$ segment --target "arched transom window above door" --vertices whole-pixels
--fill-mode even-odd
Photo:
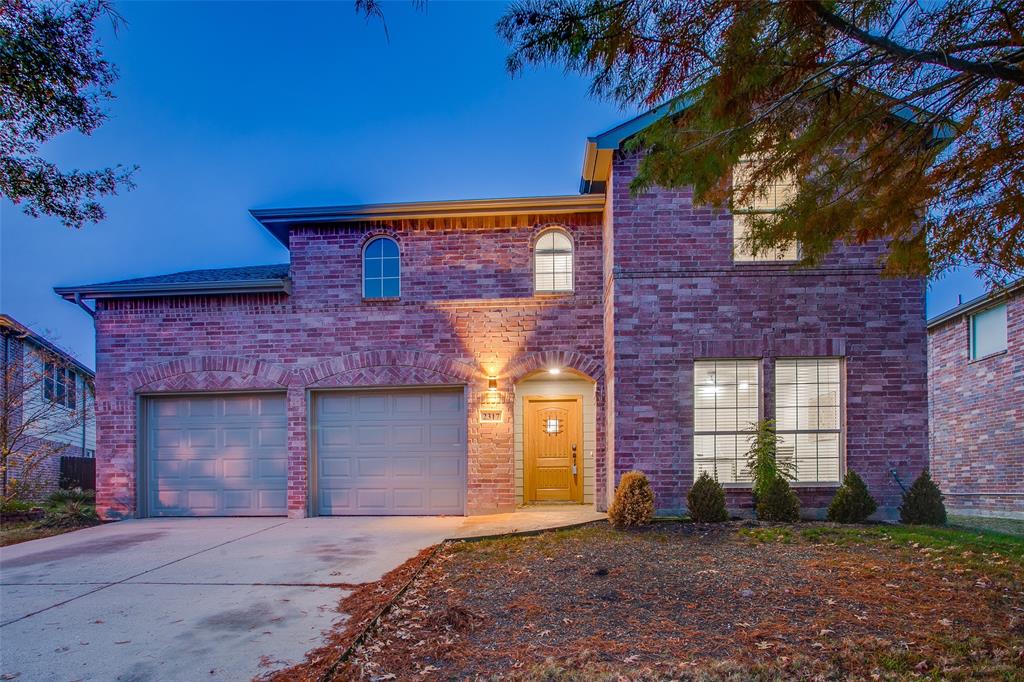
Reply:
[[[535,243],[534,254],[535,291],[540,293],[569,292],[573,291],[574,248],[570,236],[562,230],[557,228],[543,231]]]

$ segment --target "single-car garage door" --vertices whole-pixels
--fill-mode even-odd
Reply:
[[[318,394],[316,400],[316,438],[317,510],[320,515],[427,515],[464,513],[466,486],[466,415],[463,389],[439,389],[343,391]]]
[[[279,394],[187,396],[151,398],[146,401],[146,475],[147,513],[151,516],[271,516],[287,514],[287,462],[285,397]]]

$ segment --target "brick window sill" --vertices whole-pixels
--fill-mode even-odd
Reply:
[[[400,297],[363,297],[362,300],[363,303],[396,303],[402,300]]]

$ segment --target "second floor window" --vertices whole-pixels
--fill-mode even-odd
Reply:
[[[970,360],[976,360],[1005,351],[1008,347],[1007,322],[1007,307],[1005,303],[972,315],[970,319]]]
[[[368,299],[383,298],[398,298],[400,294],[400,262],[398,245],[393,239],[386,237],[377,237],[368,242],[364,249],[363,256],[363,297]]]
[[[73,371],[52,362],[44,362],[43,393],[44,400],[62,405],[72,410],[76,408],[77,398],[76,376]]]
[[[571,292],[573,288],[573,246],[569,236],[560,230],[550,230],[541,234],[536,243],[534,252],[535,268],[535,291],[548,293],[553,292]]]
[[[779,212],[793,197],[795,190],[795,182],[780,181],[772,184],[762,193],[756,195],[742,205],[734,205],[732,209],[733,221],[733,253],[735,262],[761,262],[794,261],[799,259],[799,248],[796,242],[785,248],[778,248],[755,255],[749,243],[749,236],[754,218],[770,216]],[[740,160],[733,172],[733,185],[746,183],[750,171],[750,162]]]

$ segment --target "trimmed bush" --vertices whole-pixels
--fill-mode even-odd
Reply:
[[[902,503],[899,509],[901,522],[907,524],[942,525],[946,524],[946,512],[943,501],[943,496],[937,485],[933,482],[927,469],[925,469],[914,482],[909,490],[904,494]]]
[[[842,485],[837,491],[828,509],[827,516],[828,520],[840,523],[862,523],[876,511],[877,504],[870,494],[865,483],[854,471],[850,470],[845,476]]]
[[[764,521],[785,522],[795,522],[799,520],[800,503],[798,498],[785,478],[778,476],[767,484],[762,494],[757,497],[756,508],[757,518]]]
[[[637,471],[632,471],[623,475],[617,488],[614,499],[608,511],[608,516],[613,527],[620,528],[650,524],[653,517],[655,508],[653,492],[644,473]]]
[[[705,471],[697,480],[691,488],[687,497],[687,502],[690,515],[694,521],[702,523],[726,522],[729,518],[726,508],[725,494],[721,485]]]
[[[78,501],[68,501],[49,508],[39,525],[56,528],[70,528],[95,525],[100,522],[94,507]]]

